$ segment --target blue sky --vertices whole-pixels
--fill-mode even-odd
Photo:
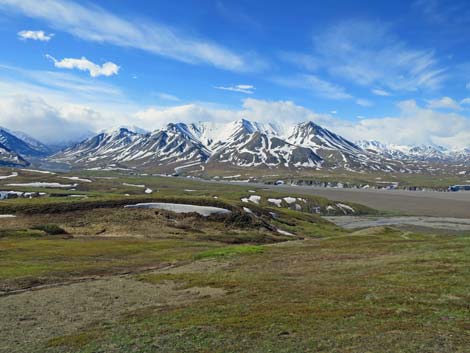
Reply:
[[[0,0],[0,124],[10,128],[23,130],[42,140],[52,142],[78,138],[88,132],[123,124],[138,125],[151,130],[171,121],[194,121],[201,120],[226,121],[241,117],[268,122],[291,123],[311,119],[352,139],[377,139],[390,143],[406,144],[411,143],[438,144],[450,147],[470,147],[470,121],[470,55],[467,31],[470,20],[470,6],[464,1],[425,0],[385,2],[379,1],[239,1],[217,0],[195,1],[115,1],[77,2],[62,0]]]

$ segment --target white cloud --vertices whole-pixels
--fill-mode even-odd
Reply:
[[[115,75],[119,72],[120,67],[114,63],[110,62],[106,62],[101,66],[90,61],[85,57],[81,57],[80,59],[70,58],[65,58],[61,60],[56,59],[50,55],[46,55],[47,58],[53,61],[55,67],[60,68],[73,69],[77,69],[81,71],[88,71],[91,77],[106,76],[110,76]]]
[[[24,40],[28,39],[35,40],[44,41],[48,41],[55,35],[51,33],[50,34],[46,34],[43,30],[37,31],[28,30],[24,30],[17,33],[20,39]]]
[[[329,112],[332,114],[335,115],[337,114],[337,111],[335,110],[333,110]]]
[[[251,120],[272,123],[283,126],[309,120],[313,121],[353,141],[362,139],[379,140],[387,143],[404,144],[437,144],[452,148],[470,147],[470,118],[454,113],[444,113],[418,106],[416,102],[412,100],[399,102],[398,107],[401,113],[396,116],[388,117],[366,118],[362,116],[356,121],[351,121],[327,114],[319,114],[307,108],[297,105],[291,101],[271,101],[248,98],[244,100],[242,108],[232,110],[207,106],[199,104],[191,104],[166,108],[150,108],[135,115],[133,122],[148,129],[154,129],[157,121],[162,127],[165,123],[179,121],[187,122],[202,121],[209,121],[226,122],[244,117]]]
[[[440,67],[439,63],[432,50],[412,49],[405,43],[396,38],[391,32],[389,25],[379,22],[348,20],[329,27],[322,33],[314,37],[314,44],[315,52],[319,57],[330,75],[343,79],[347,79],[356,84],[360,84],[365,86],[380,85],[390,90],[399,91],[414,91],[420,89],[431,89],[438,88],[446,77],[444,68]]]
[[[409,100],[398,103],[400,114],[394,117],[386,117],[363,119],[356,123],[344,121],[338,122],[335,131],[350,139],[355,140],[365,139],[372,140],[378,140],[386,143],[405,144],[433,144],[442,145],[451,148],[459,148],[470,147],[470,118],[454,113],[445,113],[418,106],[414,100]]]
[[[433,109],[444,109],[457,110],[461,110],[461,108],[459,104],[453,99],[449,97],[441,97],[443,98],[428,101],[428,108]]]
[[[290,76],[282,77],[275,77],[273,80],[275,83],[289,87],[305,89],[311,91],[315,95],[319,97],[337,100],[351,99],[353,97],[346,92],[344,88],[340,86],[319,78],[317,76],[309,74],[303,74],[299,75]]]
[[[398,106],[400,113],[395,116],[387,117],[363,118],[358,121],[343,120],[340,116],[328,114],[320,114],[290,101],[272,101],[246,98],[240,108],[232,109],[207,103],[194,103],[167,107],[155,106],[142,106],[130,100],[116,87],[87,78],[80,78],[68,73],[22,70],[0,65],[0,124],[10,129],[23,131],[43,141],[56,143],[78,138],[90,131],[99,131],[103,129],[123,125],[135,125],[150,130],[159,128],[170,122],[180,122],[209,121],[224,122],[245,118],[256,121],[273,123],[283,126],[303,121],[311,120],[351,140],[366,139],[373,139],[389,143],[406,144],[438,144],[450,147],[470,147],[470,119],[460,113],[436,111],[428,107],[422,107],[412,100],[400,102]],[[15,79],[8,77],[11,71]]]
[[[187,63],[196,64],[206,63],[219,68],[236,71],[253,71],[263,68],[267,65],[254,55],[244,56],[208,40],[188,36],[173,28],[141,18],[127,19],[118,16],[96,5],[85,4],[64,0],[0,0],[0,9],[23,14],[29,17],[45,21],[52,27],[69,33],[81,39],[94,42],[111,44],[124,47],[141,49],[151,53],[167,57]]]
[[[163,92],[156,92],[154,95],[160,99],[162,100],[169,101],[174,101],[172,102],[180,101],[180,100],[177,96]]]
[[[462,99],[460,102],[461,105],[470,105],[470,98],[467,97],[467,98]]]
[[[240,84],[233,86],[219,86],[213,87],[220,90],[223,90],[237,92],[248,94],[253,94],[255,89],[256,89],[253,85]]]
[[[364,107],[370,107],[374,105],[373,102],[372,102],[368,100],[359,98],[360,99],[356,99],[356,104],[357,104]]]
[[[392,95],[388,92],[384,90],[380,89],[372,89],[371,91],[374,95],[381,96],[389,96]]]
[[[90,132],[91,125],[83,121],[87,120],[100,119],[100,114],[91,110],[87,110],[70,107],[62,109],[52,106],[42,99],[29,97],[25,95],[15,95],[0,98],[0,109],[2,112],[0,119],[0,125],[4,126],[10,129],[24,132],[43,142],[58,144],[76,140],[82,138]]]
[[[285,61],[296,65],[305,69],[309,71],[314,71],[318,69],[321,65],[317,58],[307,54],[302,53],[290,52],[280,52],[280,58]]]

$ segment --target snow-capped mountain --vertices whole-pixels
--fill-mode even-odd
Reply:
[[[9,149],[4,145],[0,142],[0,166],[7,167],[21,167],[28,166],[30,162],[28,162],[18,154],[14,152]]]
[[[0,143],[9,150],[25,158],[32,157],[42,157],[46,156],[50,152],[47,146],[34,139],[23,133],[10,131],[10,130],[0,127]]]
[[[238,126],[232,130],[232,133],[227,140],[217,142],[211,147],[214,153],[210,160],[211,162],[226,163],[243,167],[257,167],[261,166],[272,167],[306,167],[315,168],[321,167],[323,161],[321,157],[316,154],[311,149],[292,144],[276,136],[275,132],[271,130],[262,130],[245,120],[238,121]]]
[[[215,145],[220,146],[220,143],[226,143],[234,140],[241,134],[253,134],[254,132],[258,132],[272,136],[278,136],[279,134],[280,128],[273,124],[264,124],[256,122],[252,122],[245,119],[241,119],[228,123],[204,122],[193,123],[188,125],[189,130],[193,133],[195,137],[205,145],[209,147],[213,150]]]
[[[376,141],[361,140],[356,142],[356,144],[365,150],[390,158],[412,162],[447,162],[451,163],[456,162],[464,162],[470,160],[470,149],[452,150],[447,149],[441,146],[433,145],[406,145],[386,144]]]
[[[124,167],[153,168],[160,166],[174,168],[181,164],[195,162],[205,162],[209,157],[210,153],[204,145],[200,143],[185,124],[168,124],[166,128],[149,133],[138,133],[123,127],[101,133],[52,156],[51,160],[58,162],[68,163],[75,166],[88,167],[105,167],[111,164]]]
[[[289,143],[311,149],[316,154],[324,160],[324,166],[334,169],[341,168],[347,170],[371,170],[398,171],[401,167],[391,160],[388,160],[381,155],[371,153],[352,142],[310,121],[296,125],[287,139]]]
[[[48,157],[47,162],[65,163],[74,168],[105,168],[109,167],[142,169],[168,172],[191,167],[202,169],[257,168],[318,169],[369,172],[373,171],[386,172],[420,173],[442,171],[460,172],[470,165],[470,150],[453,151],[437,146],[411,146],[389,145],[374,141],[359,141],[354,143],[343,137],[310,121],[283,129],[273,124],[265,124],[240,119],[229,123],[201,122],[188,124],[182,123],[170,123],[166,127],[151,132],[135,127],[120,127],[103,131]],[[47,147],[25,136],[23,140],[6,129],[0,129],[0,142],[3,164],[16,165],[23,165],[28,163],[29,158],[38,158],[45,155]]]
[[[395,170],[393,163],[385,164],[383,159],[367,152],[351,142],[311,122],[300,124],[294,127],[290,135],[287,139],[275,125],[252,122],[244,119],[225,124],[217,123],[169,124],[163,129],[148,133],[140,133],[135,129],[120,128],[98,134],[51,157],[52,161],[66,163],[75,167],[98,168],[112,165],[117,167],[171,170],[186,166],[203,165],[227,168],[233,167],[280,168],[332,168],[384,170]]]

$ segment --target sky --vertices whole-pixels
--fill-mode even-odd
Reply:
[[[132,1],[0,0],[0,126],[24,132],[46,143],[63,143],[80,139],[93,132],[122,125],[136,126],[149,130],[159,129],[169,122],[229,121],[241,118],[284,125],[311,120],[352,140],[371,139],[393,144],[434,144],[457,149],[470,147],[470,38],[467,34],[470,23],[470,4],[466,1],[423,0],[406,1],[322,0],[317,1],[225,0]]]

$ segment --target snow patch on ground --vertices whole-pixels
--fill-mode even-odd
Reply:
[[[128,205],[124,208],[144,208],[161,209],[178,213],[191,213],[195,212],[203,216],[208,216],[212,214],[227,214],[232,212],[226,209],[215,207],[205,206],[201,206],[186,204],[162,203],[140,203],[135,205]]]
[[[243,209],[246,213],[253,214],[252,210],[246,207],[243,207]]]
[[[77,184],[62,184],[58,183],[38,182],[32,182],[30,183],[17,183],[7,184],[8,186],[21,187],[29,187],[48,188],[72,188],[77,186]]]
[[[255,195],[251,195],[248,197],[242,198],[241,201],[245,203],[247,203],[251,202],[255,204],[259,204],[260,200],[261,200],[261,196]]]
[[[70,177],[61,177],[61,178],[70,180],[74,181],[78,181],[82,182],[91,183],[92,181],[93,180],[78,177],[74,176]]]
[[[18,174],[17,172],[13,172],[11,175],[1,176],[0,175],[0,180],[2,180],[15,177],[19,175]]]
[[[3,218],[14,218],[17,216],[13,215],[0,215],[0,219]]]
[[[260,204],[259,203],[261,200],[261,196],[255,195],[249,195],[251,196],[247,199],[250,201],[256,204]]]
[[[340,203],[336,204],[336,206],[337,206],[346,214],[349,212],[347,211],[354,213],[355,213],[355,210],[351,207],[347,205]]]
[[[48,174],[56,174],[56,173],[48,171],[41,170],[27,169],[23,169],[21,170],[35,173]]]
[[[144,193],[148,194],[152,194],[153,192],[153,190],[149,188],[146,188],[144,192]]]
[[[282,201],[282,199],[278,199],[270,198],[268,200],[269,203],[273,203],[274,204],[278,207],[281,207]]]
[[[135,187],[142,188],[146,188],[146,186],[142,184],[137,184],[123,183],[122,185],[126,186]]]
[[[241,176],[239,173],[238,175],[228,176],[224,176],[223,179],[232,179],[241,177]]]
[[[293,197],[284,197],[283,199],[286,203],[291,204],[297,201],[297,199]]]
[[[283,230],[281,229],[280,229],[275,230],[279,233],[283,235],[289,236],[293,236],[295,235],[291,233]]]

